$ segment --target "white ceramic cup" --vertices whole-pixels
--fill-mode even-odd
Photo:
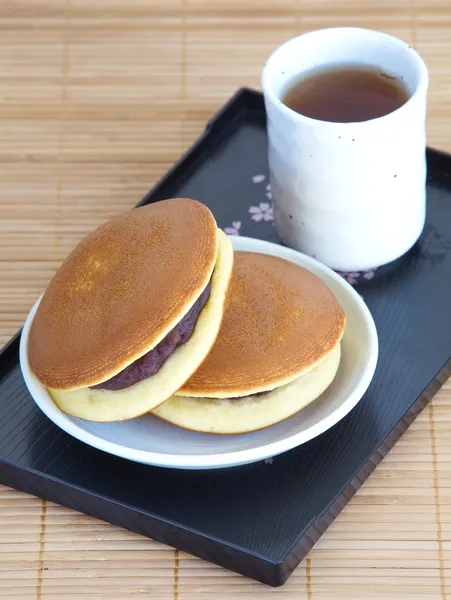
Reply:
[[[360,271],[384,265],[404,255],[417,241],[424,227],[426,208],[426,140],[425,127],[428,75],[424,62],[411,46],[396,38],[379,32],[357,28],[334,28],[314,31],[291,39],[275,50],[263,68],[262,85],[267,113],[269,165],[277,231],[285,244],[317,259],[333,269],[344,271]],[[300,115],[283,104],[282,99],[288,85],[304,73],[318,67],[339,63],[375,65],[390,75],[401,77],[412,95],[404,105],[386,116],[363,122],[340,123],[317,120]]]

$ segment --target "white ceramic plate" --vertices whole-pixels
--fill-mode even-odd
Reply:
[[[335,380],[322,396],[299,413],[281,423],[257,432],[227,436],[204,434],[184,430],[149,415],[118,423],[93,423],[69,416],[58,409],[43,386],[36,379],[30,369],[27,357],[27,348],[29,329],[39,301],[35,304],[24,325],[20,348],[20,361],[24,379],[32,397],[49,419],[72,436],[100,450],[137,462],[170,468],[195,469],[222,468],[250,463],[271,457],[296,447],[319,435],[334,425],[352,410],[364,394],[374,374],[378,353],[378,342],[375,324],[367,307],[357,292],[338,275],[320,263],[298,252],[272,243],[246,237],[232,237],[235,250],[251,251],[278,256],[309,269],[324,281],[333,291],[346,312],[347,322],[342,344],[342,356],[340,366]]]

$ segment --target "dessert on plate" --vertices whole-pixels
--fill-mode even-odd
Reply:
[[[311,272],[291,262],[271,255],[248,252],[235,252],[232,277],[228,292],[223,320],[219,334],[207,358],[175,395],[151,412],[158,417],[181,427],[201,432],[224,434],[246,433],[273,425],[295,414],[319,397],[331,384],[337,372],[340,360],[340,343],[345,327],[345,313],[329,287]]]
[[[174,394],[196,370],[208,354],[219,331],[225,299],[233,264],[233,248],[229,238],[218,228],[210,209],[197,201],[179,198],[163,201],[129,211],[113,218],[85,237],[66,259],[52,279],[41,300],[31,326],[29,337],[28,356],[31,369],[38,381],[46,387],[53,400],[62,411],[83,419],[102,422],[130,419],[151,411]]]

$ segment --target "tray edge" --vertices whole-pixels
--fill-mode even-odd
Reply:
[[[359,471],[322,514],[315,518],[307,529],[303,532],[298,540],[286,554],[280,564],[278,575],[283,584],[321,537],[361,487],[403,435],[417,417],[431,401],[443,385],[451,375],[451,357],[400,420],[389,432],[384,440],[368,459]]]
[[[281,585],[286,581],[281,581],[279,574],[281,564],[272,562],[261,555],[251,553],[242,548],[227,543],[165,519],[154,514],[146,513],[108,497],[77,486],[68,484],[60,479],[28,469],[19,467],[13,463],[0,459],[0,480],[1,484],[72,509],[162,543],[175,550],[180,550],[273,587]],[[27,473],[26,485],[22,483],[24,473]]]

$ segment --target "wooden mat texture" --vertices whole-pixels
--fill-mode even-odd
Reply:
[[[383,30],[410,42],[423,54],[431,73],[428,128],[429,144],[451,152],[451,0],[0,0],[0,343],[14,334],[57,266],[82,235],[110,216],[135,204],[203,129],[206,121],[239,86],[259,87],[259,73],[264,60],[278,44],[300,32],[327,26],[356,25]],[[271,589],[139,536],[7,488],[0,488],[0,597],[12,600],[121,600],[130,596],[160,600],[220,600],[281,598],[301,600],[408,600],[442,600],[451,595],[451,385],[447,385],[408,431],[282,589]]]

